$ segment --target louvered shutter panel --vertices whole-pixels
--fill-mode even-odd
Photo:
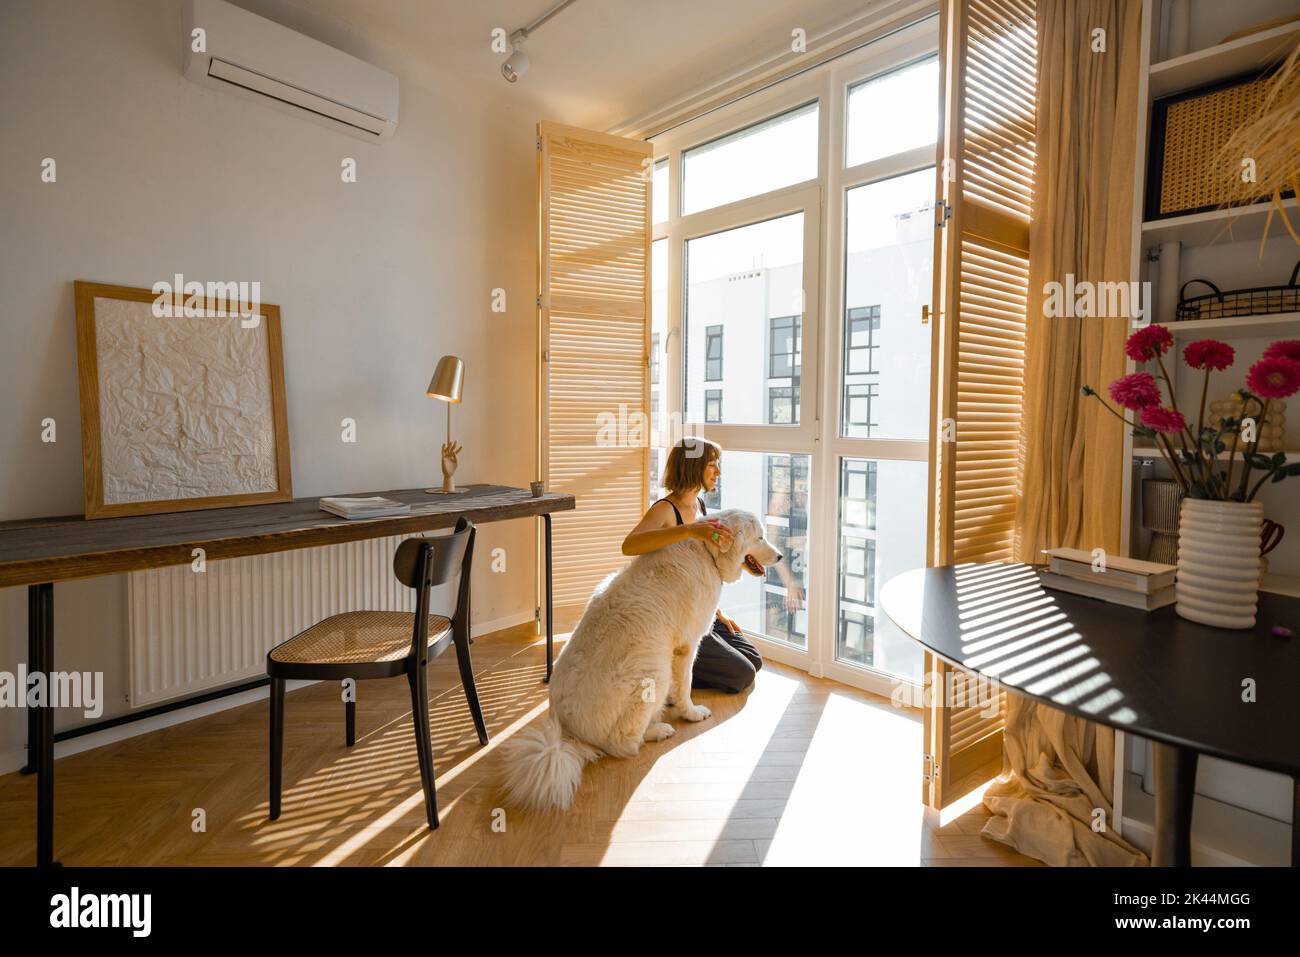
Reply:
[[[649,143],[544,122],[538,126],[540,211],[539,261],[540,349],[540,472],[550,490],[575,494],[577,510],[554,517],[553,584],[557,618],[569,617],[583,606],[600,580],[625,562],[620,543],[642,516],[648,482],[649,349],[650,167],[652,148]]]
[[[946,224],[936,230],[934,300],[937,318],[931,451],[931,564],[1012,561],[1021,466],[1019,430],[1024,378],[1025,315],[1028,277],[1028,232],[1035,158],[1036,52],[1035,3],[1031,0],[944,0],[941,10],[943,122],[937,190]],[[926,803],[941,809],[986,779],[1001,758],[1005,692],[996,715],[986,716],[979,707],[945,707],[951,667],[927,655],[927,671],[932,675],[932,706],[925,708]]]

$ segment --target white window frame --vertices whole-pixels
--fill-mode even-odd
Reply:
[[[655,161],[668,160],[668,220],[652,225],[654,240],[667,239],[667,303],[664,359],[659,386],[666,400],[667,422],[682,421],[684,398],[683,334],[686,293],[683,282],[686,241],[799,211],[804,213],[804,309],[801,319],[800,419],[798,426],[685,423],[688,431],[719,442],[725,450],[809,455],[810,489],[807,618],[808,643],[804,649],[759,635],[751,636],[765,655],[809,672],[888,696],[899,683],[892,675],[835,658],[838,630],[838,583],[840,458],[846,457],[926,462],[927,439],[844,438],[840,436],[844,320],[846,191],[851,188],[936,165],[936,149],[931,145],[844,168],[848,90],[851,85],[937,54],[938,22],[936,15],[880,38],[858,50],[655,137]],[[818,100],[818,177],[686,216],[680,214],[683,152],[813,101]],[[666,428],[652,437],[659,447],[667,447],[673,434]]]

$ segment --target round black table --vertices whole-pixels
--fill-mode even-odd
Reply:
[[[1172,605],[1150,612],[1042,587],[1037,578],[1043,567],[1018,564],[973,564],[918,569],[895,577],[883,586],[880,605],[897,626],[941,659],[1049,706],[1152,740],[1156,815],[1152,860],[1155,865],[1190,865],[1190,831],[1197,759],[1200,753],[1287,774],[1295,780],[1292,852],[1293,866],[1300,856],[1300,599],[1261,592],[1255,628],[1230,632],[1178,618]],[[1274,637],[1273,626],[1289,627],[1297,637]]]

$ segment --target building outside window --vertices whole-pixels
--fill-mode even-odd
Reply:
[[[872,433],[872,429],[879,425],[876,413],[878,407],[878,385],[874,383],[846,384],[845,409],[845,421],[849,437],[869,437]]]
[[[722,419],[722,390],[718,389],[705,390],[705,413],[704,422],[709,423],[720,423]]]
[[[766,467],[766,509],[765,522],[767,539],[783,554],[782,563],[796,582],[805,585],[806,552],[808,537],[808,492],[809,488],[808,457],[776,454],[769,454],[764,456]],[[784,578],[775,565],[768,568],[764,584],[765,634],[806,647],[807,635],[806,603],[792,609],[787,607],[787,590]]]
[[[846,315],[844,347],[844,405],[843,416],[845,437],[870,438],[878,427],[879,393],[880,305],[849,308]]]
[[[852,308],[847,311],[846,339],[846,369],[850,374],[863,373],[875,373],[879,371],[876,361],[876,356],[880,348],[878,337],[880,326],[880,305]]]
[[[776,316],[769,320],[767,349],[768,355],[767,362],[768,390],[766,423],[777,425],[797,425],[799,421],[801,346],[801,316]]]
[[[796,422],[799,399],[799,390],[797,386],[768,387],[768,420],[770,424],[792,424]]]
[[[874,665],[874,606],[876,590],[876,507],[879,464],[873,460],[844,458],[841,465],[840,514],[840,546],[837,606],[839,610],[838,658],[866,666]]]
[[[770,322],[769,343],[769,378],[788,378],[798,376],[800,363],[800,332],[801,320],[799,316],[774,317]]]
[[[720,381],[723,376],[722,371],[723,349],[723,325],[713,325],[706,328],[705,381]]]

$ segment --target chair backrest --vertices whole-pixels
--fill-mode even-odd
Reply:
[[[469,626],[469,588],[473,546],[476,530],[472,522],[461,516],[452,535],[435,538],[413,538],[402,542],[395,553],[393,567],[398,580],[417,591],[412,651],[416,661],[423,662],[427,649],[430,588],[449,582],[457,573],[461,574],[456,607],[453,616],[453,627],[463,631],[468,638]]]
[[[413,538],[403,541],[396,551],[393,562],[394,575],[405,585],[412,588],[436,586],[447,583],[461,570],[474,530],[473,524],[461,516],[452,535],[433,538]]]

